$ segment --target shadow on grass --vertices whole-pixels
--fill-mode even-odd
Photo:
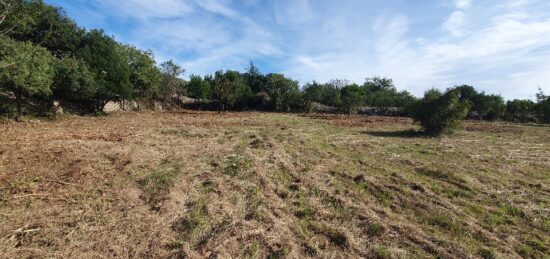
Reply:
[[[383,137],[402,138],[427,138],[432,137],[432,136],[421,131],[418,131],[410,129],[411,130],[391,131],[365,131],[362,133],[377,137]]]

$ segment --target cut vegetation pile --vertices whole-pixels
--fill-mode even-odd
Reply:
[[[312,117],[280,114],[254,113],[142,112],[116,114],[106,117],[68,117],[51,122],[0,123],[0,257],[140,257],[297,258],[310,257],[333,258],[369,257],[389,258],[426,257],[462,258],[472,257],[493,258],[546,257],[550,251],[550,127],[469,122],[452,137],[428,138],[414,132],[418,128],[406,119],[394,119],[332,116]]]

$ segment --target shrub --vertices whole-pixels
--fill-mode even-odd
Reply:
[[[510,121],[517,122],[527,122],[535,120],[535,116],[536,105],[533,101],[529,100],[521,100],[517,99],[515,100],[507,102],[506,107],[505,119]]]
[[[467,102],[461,102],[457,92],[452,90],[448,91],[444,94],[437,90],[432,89],[432,90],[427,91],[422,99],[416,102],[409,108],[412,118],[421,125],[422,128],[425,133],[436,136],[446,133],[452,132],[459,124],[461,120],[465,118],[468,113],[469,105]]]
[[[543,91],[539,87],[539,92],[536,96],[537,101],[536,108],[538,115],[539,121],[543,123],[550,123],[550,96],[546,96]]]
[[[375,107],[405,107],[409,105],[417,99],[406,91],[399,92],[395,86],[392,79],[379,77],[375,77],[373,78],[367,78],[366,82],[362,86],[365,96],[364,101],[366,106]]]
[[[341,91],[341,109],[348,114],[350,114],[354,113],[359,106],[363,103],[364,96],[364,92],[362,90],[359,86],[354,84],[355,85],[348,85],[342,88]]]
[[[95,108],[94,98],[97,94],[98,88],[94,76],[90,71],[88,66],[84,61],[70,57],[66,57],[57,60],[55,67],[55,75],[52,88],[54,98],[57,100],[61,100],[64,105],[67,103],[75,104],[79,111],[83,111],[92,112]]]
[[[550,123],[550,97],[548,97],[544,100],[540,101],[537,105],[540,121],[540,122],[545,123]]]

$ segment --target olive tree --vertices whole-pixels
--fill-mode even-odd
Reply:
[[[542,89],[540,87],[539,89],[539,93],[536,94],[536,96],[537,102],[536,107],[540,121],[543,123],[550,123],[550,96],[545,95]]]
[[[360,86],[359,86],[355,84],[351,84],[353,85],[348,85],[342,88],[341,91],[341,109],[345,112],[350,115],[355,112],[358,107],[363,104],[364,97],[364,93]]]
[[[323,85],[320,84],[314,81],[312,82],[314,83],[307,83],[303,88],[303,93],[306,110],[308,113],[312,111],[313,107],[313,103],[318,102],[316,103],[320,103],[322,102],[323,92]]]
[[[225,72],[221,71],[216,72],[212,83],[213,97],[218,100],[220,104],[219,109],[221,110],[225,110],[229,108],[234,108],[240,105],[239,109],[244,107],[247,99],[252,97],[252,92],[249,87],[244,81],[238,71],[233,71],[229,70]]]
[[[29,96],[38,94],[47,96],[51,94],[51,85],[54,77],[53,56],[44,48],[36,46],[28,42],[18,42],[4,36],[0,36],[0,91],[11,93],[14,97],[17,105],[17,120],[19,120],[23,112],[22,109],[24,98]]]
[[[118,44],[113,38],[106,35],[100,30],[92,30],[84,36],[82,41],[83,45],[78,51],[78,57],[86,62],[94,76],[94,78],[98,85],[98,89],[94,100],[96,103],[96,110],[101,111],[107,102],[112,101],[132,99],[133,87],[129,80],[130,73],[130,69]]]
[[[162,76],[160,71],[156,64],[152,50],[142,50],[130,45],[121,45],[120,48],[123,56],[130,69],[129,80],[133,87],[133,97],[148,101],[152,104],[153,99],[157,94],[160,88]]]
[[[190,80],[187,87],[189,97],[199,99],[208,99],[210,96],[210,87],[209,83],[200,76],[196,75],[190,75]]]
[[[185,71],[182,67],[177,64],[172,60],[164,62],[160,65],[161,69],[162,77],[160,90],[160,94],[165,104],[173,104],[173,97],[179,97],[179,94],[182,92],[185,85],[179,77],[182,76]]]
[[[57,60],[55,67],[55,75],[52,88],[54,98],[63,102],[77,105],[80,111],[91,112],[94,110],[95,106],[94,99],[97,94],[98,86],[91,71],[86,63],[82,60],[71,57],[64,57],[64,58]]]
[[[299,86],[298,82],[288,78],[281,74],[267,74],[267,87],[268,93],[271,99],[271,105],[273,110],[276,111],[287,112],[293,109],[298,108],[299,104],[297,103],[301,101],[301,94],[299,90]]]

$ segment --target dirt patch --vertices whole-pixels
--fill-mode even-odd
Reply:
[[[353,115],[351,116],[339,114],[312,114],[310,115],[305,115],[306,117],[320,120],[325,121],[332,124],[343,127],[364,127],[370,124],[410,124],[413,122],[409,118],[399,117],[391,117],[371,116],[367,116]]]
[[[508,123],[504,123],[494,122],[495,123],[483,122],[482,123],[478,122],[469,121],[464,123],[463,128],[465,131],[496,133],[508,133],[521,134],[524,132],[524,128],[521,126]]]

